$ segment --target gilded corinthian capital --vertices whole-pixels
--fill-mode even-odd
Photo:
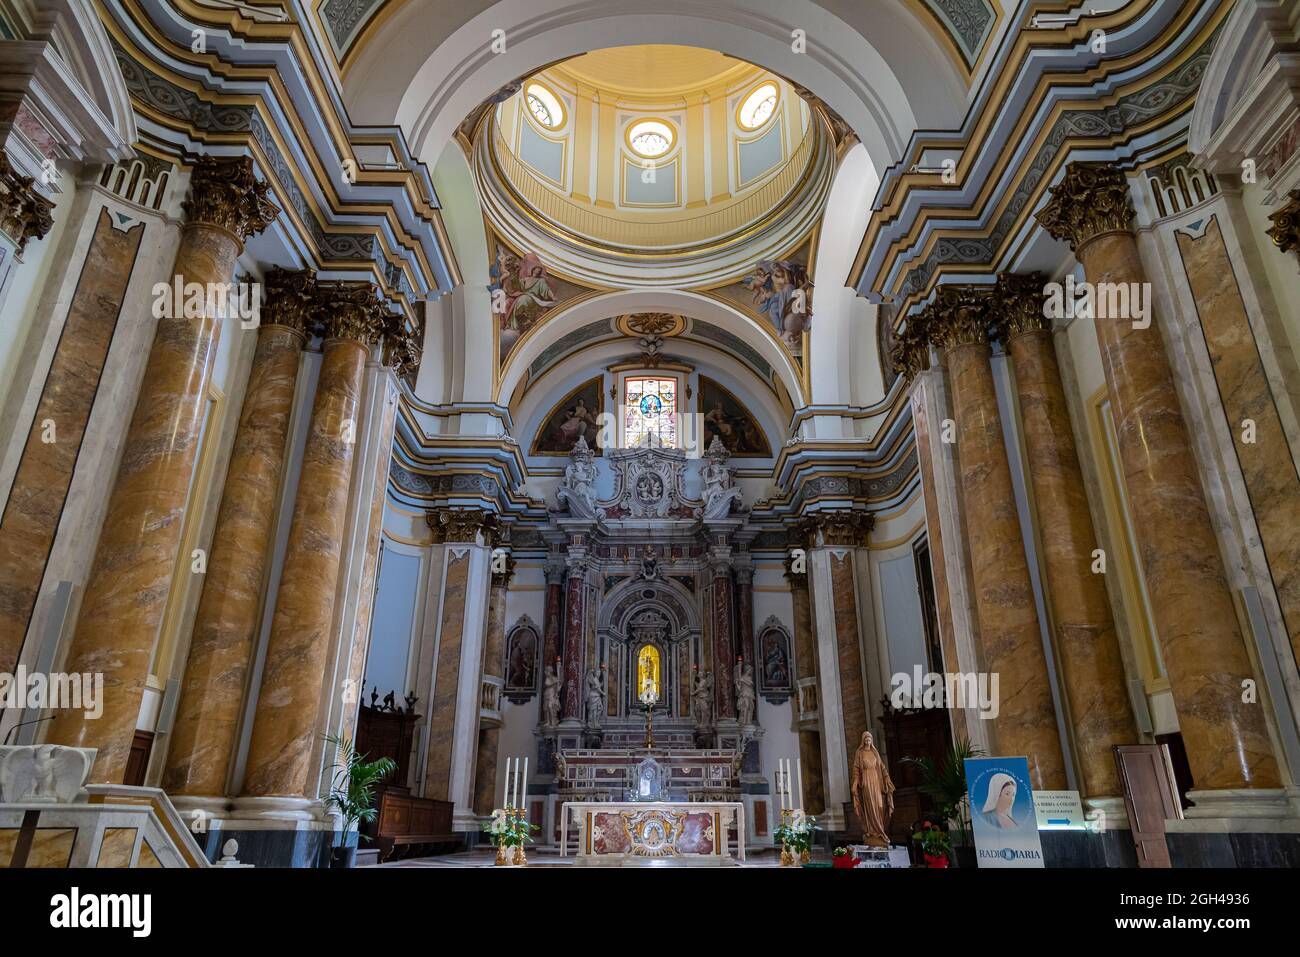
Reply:
[[[403,315],[392,313],[384,336],[383,363],[391,367],[398,378],[405,378],[418,370],[422,356],[422,349],[418,330],[407,330]]]
[[[39,239],[44,237],[53,226],[52,211],[54,204],[36,190],[33,178],[21,174],[13,169],[6,155],[0,150],[0,229],[14,241],[17,255],[21,255],[27,242],[33,238]]]
[[[272,223],[281,210],[268,198],[270,189],[268,182],[256,180],[251,157],[216,158],[207,156],[198,158],[191,175],[188,197],[182,205],[188,222],[216,226],[237,236],[241,241],[263,230]]]
[[[926,324],[926,313],[917,313],[907,317],[907,324],[903,331],[897,335],[890,349],[890,358],[894,368],[904,380],[910,380],[929,366],[929,342]]]
[[[926,308],[926,329],[930,339],[946,349],[972,344],[988,343],[990,336],[989,293],[986,287],[960,286],[940,286],[933,302]]]
[[[997,276],[991,302],[992,321],[995,337],[1005,342],[1010,336],[1033,331],[1050,331],[1053,322],[1044,313],[1046,276],[1041,273],[1016,274],[1004,272]]]
[[[1072,249],[1077,250],[1094,238],[1107,232],[1131,231],[1134,211],[1125,174],[1111,164],[1073,162],[1067,165],[1065,175],[1059,184],[1051,188],[1049,202],[1034,216],[1052,237],[1068,242]]]
[[[325,338],[349,340],[369,345],[379,342],[389,326],[391,314],[385,302],[377,293],[376,287],[367,282],[339,282],[321,285],[324,292],[321,321]]]
[[[289,327],[305,335],[309,333],[318,319],[320,302],[315,271],[310,269],[292,270],[273,268],[266,273],[263,283],[265,298],[261,314],[261,326],[276,325]]]
[[[815,512],[798,522],[798,532],[813,546],[864,547],[868,544],[868,536],[875,523],[874,515],[868,512],[843,509]]]
[[[433,534],[433,543],[478,543],[478,534],[482,531],[485,544],[494,546],[497,542],[498,534],[497,516],[493,513],[485,510],[473,508],[437,508],[426,512],[426,522]]]
[[[1300,255],[1300,188],[1289,193],[1289,202],[1268,217],[1273,224],[1268,231],[1269,238],[1282,252],[1295,251]]]

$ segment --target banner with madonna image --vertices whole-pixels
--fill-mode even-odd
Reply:
[[[1023,757],[966,758],[965,765],[968,795],[978,866],[982,868],[1044,868],[1027,759]]]

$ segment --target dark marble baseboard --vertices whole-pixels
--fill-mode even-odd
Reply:
[[[1131,831],[1127,829],[1116,829],[1097,832],[1085,831],[1046,830],[1038,832],[1046,868],[1136,868],[1138,863]]]
[[[1214,833],[1179,832],[1165,834],[1172,866],[1195,868],[1215,867],[1236,868],[1300,868],[1300,833]]]
[[[222,845],[231,838],[238,842],[237,858],[241,864],[250,864],[260,868],[308,868],[329,866],[330,852],[336,836],[333,832],[317,830],[214,830],[194,836],[210,861],[214,862],[220,858]]]

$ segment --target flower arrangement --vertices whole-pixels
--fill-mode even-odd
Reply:
[[[497,847],[520,847],[526,842],[532,842],[532,831],[541,830],[539,826],[525,821],[521,813],[502,808],[493,811],[491,818],[482,826],[482,830],[492,836]]]
[[[924,821],[920,830],[913,833],[912,837],[919,845],[927,865],[932,868],[943,868],[949,865],[949,854],[952,844],[951,837],[949,833],[928,821]]]
[[[832,867],[840,869],[856,868],[858,862],[852,854],[844,847],[834,847],[832,858]]]
[[[774,831],[774,837],[787,847],[793,852],[801,853],[811,851],[814,831],[819,830],[816,826],[814,817],[809,815],[794,815]]]

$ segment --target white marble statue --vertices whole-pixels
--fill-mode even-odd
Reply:
[[[696,726],[706,728],[712,724],[713,673],[697,672],[694,679],[691,694],[692,712]]]
[[[592,668],[588,670],[585,681],[585,694],[587,710],[587,726],[598,726],[606,713],[606,694],[605,681],[603,669]]]
[[[543,725],[552,726],[558,724],[561,706],[559,689],[561,685],[558,661],[545,669],[544,674],[542,703]]]
[[[556,495],[558,507],[567,509],[572,516],[580,518],[596,517],[596,497],[594,486],[597,475],[593,460],[593,453],[587,444],[585,437],[580,435],[570,454],[571,462],[565,469],[564,475]]]
[[[87,794],[84,788],[98,750],[43,744],[36,745],[0,746],[0,803],[39,803],[62,804],[86,801]]]
[[[742,727],[752,725],[754,721],[755,705],[756,701],[754,676],[752,666],[746,661],[742,661],[736,665],[735,674],[735,681],[737,708],[739,722]]]
[[[740,511],[740,502],[741,490],[735,483],[732,471],[726,464],[730,454],[716,434],[707,452],[707,462],[703,467],[701,473],[704,486],[704,495],[703,518],[707,520],[727,517],[733,510]]]

